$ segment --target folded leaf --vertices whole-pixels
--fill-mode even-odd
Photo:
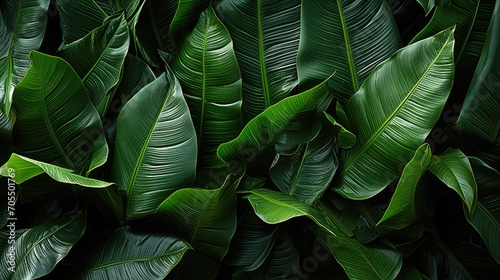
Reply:
[[[240,179],[233,183],[231,177],[232,176],[228,176],[223,186],[214,190],[196,189],[188,188],[179,190],[175,192],[170,196],[158,207],[156,214],[180,232],[181,236],[185,238],[193,248],[195,252],[188,252],[186,256],[178,267],[175,279],[194,279],[202,277],[209,279],[215,279],[219,270],[220,262],[227,252],[232,238],[236,228],[236,188]]]
[[[305,89],[310,88],[325,79],[334,72],[336,73],[329,84],[338,100],[345,105],[351,97],[359,88],[374,67],[398,50],[402,45],[398,30],[387,2],[383,0],[360,0],[337,1],[310,0],[302,2],[301,11],[301,32],[299,50],[297,61],[298,73],[300,88]],[[376,37],[371,35],[377,33]]]
[[[13,153],[7,163],[0,168],[0,175],[4,176],[8,176],[8,170],[13,169],[16,175],[14,179],[17,184],[21,184],[30,179],[41,174],[45,173],[55,180],[62,183],[79,185],[84,187],[97,188],[104,188],[114,184],[94,179],[85,177],[75,174],[73,170],[68,169],[38,161]]]
[[[473,76],[472,81],[457,122],[458,128],[461,131],[467,132],[494,143],[500,130],[500,65],[492,62],[500,60],[500,5],[497,0],[494,12],[488,31],[486,40],[477,69]]]
[[[237,58],[240,66],[243,83],[243,119],[246,123],[265,110],[288,96],[297,83],[296,58],[297,54],[300,28],[300,0],[277,1],[261,0],[253,1],[223,0],[216,3],[216,13],[229,31],[233,40]],[[331,75],[333,71],[327,75]]]
[[[222,166],[222,161],[215,155],[218,146],[237,137],[242,128],[241,105],[241,89],[242,83],[239,71],[238,63],[234,54],[233,45],[229,32],[217,18],[211,6],[201,14],[199,21],[192,32],[187,37],[172,63],[172,69],[181,83],[187,103],[188,103],[197,134],[199,154],[198,169],[216,168]]]
[[[127,23],[123,15],[108,20],[105,24],[95,29],[83,38],[70,44],[66,45],[59,49],[58,55],[67,61],[75,70],[82,80],[87,90],[94,105],[103,117],[110,102],[111,89],[117,85],[120,78],[120,74],[129,45],[129,35]]]
[[[0,106],[0,114],[10,116],[10,111],[14,89],[27,72],[30,65],[29,55],[30,51],[39,49],[44,37],[47,21],[46,13],[48,9],[50,0],[10,0],[0,2]]]
[[[432,154],[429,144],[424,144],[418,148],[413,157],[407,164],[404,169],[393,196],[388,207],[385,212],[383,218],[376,224],[396,229],[400,229],[405,227],[414,222],[418,217],[418,201],[419,193],[418,184],[420,179],[427,170],[431,160]]]
[[[420,3],[424,10],[426,14],[427,16],[434,7],[435,5],[435,0],[416,0]]]
[[[334,144],[337,136],[334,132],[331,124],[324,123],[320,132],[312,141],[301,145],[291,154],[277,154],[277,155],[269,171],[273,183],[284,193],[288,194],[309,205],[314,205],[322,196],[330,184],[339,164]]]
[[[217,156],[227,163],[233,160],[247,161],[251,161],[271,147],[275,145],[294,146],[305,143],[313,139],[317,134],[321,125],[318,115],[318,108],[331,101],[326,80],[323,83],[303,93],[289,97],[270,107],[249,122],[243,129],[239,136],[235,139],[231,141],[220,145],[217,151]]]
[[[408,46],[395,53],[392,57],[375,68],[356,94],[352,97],[346,107],[346,113],[350,123],[350,130],[357,136],[357,145],[352,149],[347,151],[348,155],[334,186],[334,190],[343,196],[352,199],[367,199],[382,191],[389,183],[398,177],[400,168],[405,165],[413,153],[423,142],[439,118],[452,86],[454,70],[453,57],[453,29],[448,29],[432,37],[418,42]]]
[[[186,251],[190,249],[189,244],[185,241],[176,237],[161,234],[136,232],[128,227],[123,228],[119,228],[112,232],[103,246],[96,247],[92,254],[86,256],[86,261],[80,274],[78,279],[156,279],[160,280],[165,278],[174,267],[179,263]]]
[[[126,190],[128,198],[126,214],[128,220],[144,217],[153,214],[162,201],[177,190],[190,186],[195,177],[197,148],[196,137],[194,128],[187,105],[183,97],[179,82],[168,68],[165,73],[138,92],[123,108],[118,118],[115,150],[112,171],[112,177],[121,189]]]
[[[49,274],[54,268],[69,252],[75,243],[78,242],[85,232],[86,226],[86,211],[80,210],[75,211],[75,212],[64,214],[57,218],[34,227],[27,230],[16,231],[16,236],[15,243],[4,247],[1,253],[3,257],[0,266],[0,279],[35,279]],[[14,257],[15,266],[14,271],[10,270],[8,261],[10,260],[9,254]]]
[[[16,114],[16,122],[13,132],[13,136],[16,140],[13,147],[13,152],[32,159],[72,169],[78,174],[88,173],[102,164],[107,160],[108,150],[101,121],[98,113],[92,103],[83,84],[77,74],[69,64],[62,59],[37,52],[33,52],[29,55],[33,63],[24,79],[17,85],[14,96],[14,107]]]
[[[441,180],[445,184],[459,195],[467,206],[469,213],[473,213],[476,206],[477,198],[477,187],[471,165],[467,157],[458,149],[450,149],[438,156],[433,156],[432,160],[429,166],[429,170]]]

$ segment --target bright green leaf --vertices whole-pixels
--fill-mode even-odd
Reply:
[[[357,136],[357,144],[354,148],[347,151],[348,155],[334,186],[334,190],[343,196],[352,199],[366,199],[372,197],[381,191],[392,181],[398,177],[400,167],[404,166],[413,153],[423,142],[439,118],[452,86],[454,73],[453,52],[454,41],[453,36],[453,29],[448,29],[432,37],[418,42],[408,46],[395,53],[391,58],[377,66],[358,91],[350,100],[346,107],[346,113],[351,125],[350,130]]]

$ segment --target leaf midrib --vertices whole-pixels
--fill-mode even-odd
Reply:
[[[303,151],[303,153],[301,157],[301,161],[297,170],[292,180],[290,189],[289,194],[293,196],[296,190],[296,186],[298,181],[299,176],[302,171],[305,160],[309,146],[310,142],[307,142]]]
[[[206,51],[208,38],[208,34],[210,26],[210,19],[208,15],[206,18],[204,36],[202,50],[202,96],[200,114],[199,126],[198,139],[199,137],[198,144],[198,150],[201,150],[203,139],[203,134],[205,114],[206,90]]]
[[[265,109],[266,109],[272,105],[270,98],[269,86],[267,78],[267,72],[265,56],[264,41],[261,10],[261,0],[257,0],[257,17],[258,31],[259,61],[261,73],[261,78],[263,93]]]
[[[140,168],[142,164],[143,159],[152,135],[155,129],[161,114],[166,104],[170,99],[173,94],[174,93],[170,94],[170,90],[174,90],[170,85],[167,89],[168,93],[162,105],[158,111],[157,115],[155,119],[145,140],[140,152],[133,170],[132,176],[131,177],[126,191],[130,194],[134,191],[135,183]],[[127,209],[131,206],[130,201],[127,205]]]
[[[5,80],[5,85],[4,83],[5,91],[5,96],[3,102],[5,102],[4,107],[5,115],[8,117],[10,113],[10,107],[8,104],[13,99],[10,95],[10,84],[12,83],[13,67],[14,61],[12,53],[13,53],[15,38],[19,25],[20,17],[20,13],[23,0],[19,0],[19,3],[16,15],[16,19],[12,33],[8,51],[6,55],[7,55],[8,59],[9,71]],[[7,30],[7,25],[6,28]]]
[[[348,158],[343,168],[343,172],[346,172],[364,153],[379,137],[380,135],[384,133],[387,127],[403,108],[411,97],[413,96],[414,92],[418,86],[427,75],[428,73],[435,64],[437,60],[441,55],[444,50],[449,44],[449,37],[441,48],[436,56],[406,96],[395,109],[391,115],[387,118],[381,126],[363,146],[359,149],[355,155]]]
[[[350,40],[347,28],[347,23],[346,23],[340,1],[341,0],[337,0],[337,6],[341,23],[342,27],[343,35],[346,48],[346,53],[350,72],[351,76],[352,84],[354,92],[357,92],[359,88],[359,84],[356,69],[354,60],[351,48]]]

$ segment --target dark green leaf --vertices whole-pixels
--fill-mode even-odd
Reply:
[[[229,33],[222,23],[218,20],[211,6],[201,14],[199,21],[192,32],[187,36],[185,41],[172,63],[172,69],[181,83],[187,103],[188,103],[198,138],[199,159],[198,164],[199,169],[208,169],[222,166],[222,161],[216,157],[217,147],[221,144],[229,141],[237,137],[242,128],[241,105],[241,89],[242,83],[236,58],[232,46],[232,42]]]
[[[337,72],[330,83],[336,98],[345,105],[350,98],[359,88],[375,66],[387,58],[400,48],[402,44],[396,24],[393,18],[389,7],[384,0],[359,0],[339,1],[309,0],[302,3],[301,31],[299,51],[297,60],[300,89],[310,88],[325,79],[334,72]],[[375,32],[378,36],[372,36]]]
[[[108,238],[107,242],[102,246],[96,247],[94,252],[88,257],[81,273],[78,279],[156,279],[160,280],[165,278],[174,267],[179,263],[186,251],[190,248],[189,244],[185,241],[176,237],[154,233],[147,233],[135,232],[128,227],[116,229]]]
[[[298,49],[300,26],[300,0],[276,1],[266,1],[262,0],[252,1],[225,0],[217,2],[216,7],[217,14],[228,29],[234,42],[234,46],[241,69],[241,73],[243,81],[243,105],[242,109],[244,123],[246,123],[265,110],[288,96],[297,83],[296,57]],[[334,72],[327,74],[326,78]]]
[[[30,66],[29,53],[33,50],[37,50],[40,46],[44,37],[47,21],[46,13],[50,2],[49,0],[10,0],[0,2],[0,110],[0,114],[10,116],[10,111],[14,89],[24,76]],[[0,117],[0,123],[3,123],[3,117]]]
[[[196,135],[187,105],[183,97],[180,85],[171,71],[167,69],[167,72],[140,90],[123,108],[118,118],[115,151],[112,172],[112,177],[121,189],[127,191],[127,220],[141,218],[154,213],[163,200],[179,189],[190,186],[194,179],[195,175],[197,150]]]
[[[437,156],[433,156],[432,160],[429,166],[429,170],[441,180],[445,184],[459,195],[467,206],[469,213],[473,213],[476,206],[477,198],[477,193],[478,191],[471,165],[467,157],[458,149],[450,149],[442,154]]]
[[[108,149],[99,115],[91,102],[83,84],[77,74],[69,64],[62,59],[37,52],[32,52],[30,56],[33,63],[24,79],[17,85],[14,96],[14,107],[16,114],[16,123],[12,134],[16,140],[13,147],[13,151],[28,158],[72,169],[79,174],[87,173],[103,164],[108,158]]]

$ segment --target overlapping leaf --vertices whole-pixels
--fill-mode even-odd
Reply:
[[[418,148],[413,157],[405,167],[402,174],[390,203],[382,218],[378,223],[391,228],[400,229],[414,222],[418,217],[417,202],[418,204],[418,184],[420,179],[427,170],[431,160],[432,155],[429,144],[424,144]]]
[[[87,173],[104,163],[107,159],[108,149],[99,115],[92,103],[81,80],[71,66],[62,59],[37,52],[32,52],[30,56],[33,63],[24,79],[17,85],[14,96],[14,107],[16,114],[16,124],[13,131],[13,135],[16,140],[12,151],[24,156],[36,160],[72,169],[79,174]]]
[[[186,251],[191,248],[187,242],[176,237],[162,234],[135,232],[128,227],[116,229],[108,238],[106,243],[102,247],[97,247],[87,259],[78,279],[156,279],[160,280],[165,278],[174,267],[179,263]]]
[[[126,104],[131,98],[145,86],[154,80],[155,76],[153,72],[149,66],[143,61],[137,57],[129,54],[125,58],[124,64],[123,75],[119,85],[117,89],[117,93],[120,98],[122,104]],[[112,113],[118,113],[117,111]]]
[[[11,169],[16,173],[15,181],[17,184],[21,184],[26,181],[41,174],[45,173],[55,180],[59,182],[70,184],[75,184],[86,187],[95,188],[104,188],[114,184],[86,177],[84,177],[74,173],[74,171],[54,165],[38,161],[25,157],[13,153],[7,163],[0,168],[0,175],[4,176],[8,176],[8,170]]]
[[[300,0],[278,1],[266,0],[248,1],[225,0],[217,2],[216,10],[219,17],[229,30],[234,43],[236,54],[240,65],[243,82],[243,118],[245,123],[276,103],[288,96],[297,83],[296,57],[297,53],[300,28]]]
[[[113,164],[112,177],[121,189],[126,190],[128,198],[127,207],[127,219],[133,219],[143,217],[154,213],[159,204],[178,189],[190,186],[195,177],[197,150],[196,134],[190,115],[188,107],[182,95],[180,84],[171,71],[167,69],[168,71],[146,86],[133,97],[124,107],[118,117],[116,143]]]
[[[0,111],[3,116],[10,116],[10,111],[14,89],[15,85],[24,77],[31,63],[29,56],[30,51],[37,50],[40,46],[44,37],[47,21],[46,13],[50,2],[49,0],[10,0],[0,2]],[[3,129],[3,123],[4,119],[2,116],[0,120]]]
[[[71,1],[65,0],[56,0],[57,8],[59,12],[62,35],[63,41],[67,44],[82,38],[96,28],[100,27],[106,19],[108,15],[98,4],[96,1],[80,0],[75,0]]]
[[[2,261],[0,265],[0,279],[35,279],[46,275],[52,271],[58,262],[62,260],[69,252],[75,243],[82,237],[85,232],[86,226],[86,212],[82,210],[77,211],[63,215],[55,219],[29,229],[24,231],[19,231],[14,243],[8,246],[4,246],[2,252]],[[11,246],[13,246],[15,268],[13,273],[9,268],[9,253],[12,252]]]
[[[438,156],[433,156],[432,160],[429,166],[429,170],[441,180],[445,184],[459,195],[467,206],[469,213],[473,213],[477,202],[477,186],[470,162],[466,156],[458,149],[450,149]]]
[[[291,154],[278,154],[269,172],[274,184],[284,193],[288,194],[307,204],[312,205],[320,199],[330,184],[339,164],[334,144],[336,137],[330,124],[324,123],[320,132],[312,141],[302,144]]]
[[[228,31],[217,18],[211,6],[203,12],[196,27],[187,37],[172,63],[172,69],[181,83],[186,100],[189,106],[198,137],[199,153],[198,165],[200,169],[221,167],[222,163],[216,156],[216,151],[218,146],[237,137],[242,127],[241,108],[241,89],[242,83],[236,58],[234,53],[232,41]]]
[[[305,143],[313,139],[317,134],[321,126],[321,121],[318,117],[318,108],[328,103],[331,99],[326,80],[323,83],[303,93],[289,97],[272,106],[252,120],[245,126],[239,136],[235,139],[219,146],[217,153],[218,157],[227,162],[234,160],[246,161],[251,161],[264,152],[275,145],[288,146],[294,146]]]
[[[170,40],[177,50],[182,43],[185,37],[194,27],[197,23],[201,13],[208,7],[212,5],[210,0],[180,0],[178,4],[177,9],[170,25],[169,32],[169,36]]]
[[[462,131],[468,132],[491,142],[494,142],[497,137],[500,130],[500,66],[494,62],[500,60],[500,5],[497,1],[480,60],[479,60],[477,69],[473,76],[472,81],[457,122],[458,128]]]
[[[351,126],[351,131],[357,136],[357,145],[351,149],[334,186],[334,190],[343,196],[353,199],[364,199],[374,196],[382,190],[393,180],[397,178],[399,168],[407,163],[413,153],[423,142],[437,121],[450,92],[453,81],[454,68],[453,57],[453,29],[447,29],[433,37],[420,41],[402,49],[394,54],[391,58],[377,66],[358,91],[350,100],[346,107],[346,113]]]
[[[127,23],[123,15],[108,20],[104,25],[94,30],[83,38],[77,41],[60,48],[58,55],[65,59],[75,70],[82,80],[87,90],[94,105],[103,117],[112,97],[111,89],[118,84],[123,63],[129,47],[129,35]]]
[[[332,73],[336,73],[330,83],[336,97],[342,104],[346,104],[349,99],[359,88],[372,69],[401,47],[401,41],[397,27],[389,7],[385,0],[365,0],[359,1],[351,0],[335,1],[311,0],[302,2],[301,33],[299,50],[297,62],[299,82],[301,89],[309,88],[324,80]],[[376,32],[377,36],[373,36]]]

